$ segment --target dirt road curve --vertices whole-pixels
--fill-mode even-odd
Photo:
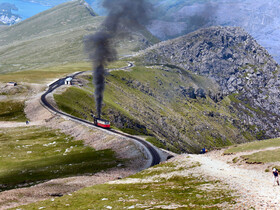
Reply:
[[[255,209],[280,209],[280,186],[273,186],[273,177],[271,172],[266,172],[263,166],[253,168],[254,166],[239,165],[235,165],[227,163],[227,158],[222,157],[222,151],[211,152],[206,155],[190,155],[190,158],[194,161],[201,163],[200,169],[204,174],[222,181],[229,185],[231,189],[235,190],[241,195],[240,200],[241,203],[238,209],[249,209],[252,207]]]

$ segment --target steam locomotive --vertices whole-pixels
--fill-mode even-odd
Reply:
[[[93,115],[92,114],[93,120],[95,125],[100,127],[109,129],[110,127],[110,122],[108,120],[100,119],[102,118],[97,118]]]

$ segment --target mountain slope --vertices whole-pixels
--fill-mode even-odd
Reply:
[[[43,12],[30,18],[27,20],[11,27],[7,30],[5,34],[2,34],[0,44],[2,45],[17,41],[29,40],[34,37],[51,35],[53,33],[64,31],[67,29],[76,27],[83,22],[89,21],[89,17],[94,16],[95,15],[91,8],[86,7],[83,1],[76,1],[68,3],[62,4],[58,6]]]
[[[250,0],[204,0],[196,1],[190,0],[186,1],[180,0],[147,0],[154,5],[153,16],[149,29],[153,34],[163,40],[174,38],[183,35],[201,28],[218,25],[225,26],[237,26],[242,27],[247,31],[263,46],[268,50],[271,55],[275,58],[277,62],[280,62],[279,38],[280,33],[279,26],[280,20],[278,14],[279,9],[280,9],[278,0],[266,0],[268,1],[258,0],[254,1]],[[19,0],[15,3],[19,10],[19,15],[24,19],[48,8],[71,0],[58,0],[60,1],[49,0],[45,1],[41,0]],[[106,11],[102,6],[102,0],[85,0],[99,15],[106,15]]]
[[[189,33],[204,27],[215,26],[219,25],[224,26],[238,26],[243,28],[247,31],[263,46],[268,50],[271,55],[275,58],[277,62],[280,62],[279,38],[280,32],[279,27],[280,19],[278,13],[280,8],[278,0],[266,0],[268,1],[258,0],[254,1],[250,0],[211,0],[207,1],[203,0],[196,1],[192,0],[184,1],[186,0],[149,0],[154,6],[154,12],[153,20],[148,28],[152,34],[163,40],[170,39]],[[99,15],[106,15],[106,12],[102,6],[102,0],[86,0]]]
[[[212,27],[206,29],[202,29],[182,37],[172,40],[159,43],[141,52],[136,57],[128,58],[135,61],[136,67],[131,71],[126,72],[120,71],[113,71],[107,76],[102,117],[110,119],[112,125],[124,130],[133,130],[137,133],[141,132],[157,138],[151,141],[173,151],[197,153],[202,147],[212,148],[250,141],[254,139],[263,139],[279,135],[279,106],[280,100],[278,92],[280,83],[279,78],[279,67],[266,50],[257,43],[250,35],[240,28],[228,27]],[[89,81],[83,85],[83,101],[92,101],[88,106],[75,99],[69,104],[69,98],[75,98],[75,94],[81,95],[81,91],[74,88],[67,91],[60,96],[59,107],[68,113],[80,115],[90,120],[90,114],[95,112],[93,99],[91,97],[93,90],[91,83],[92,77],[86,77],[80,79]]]
[[[225,26],[238,26],[243,28],[247,31],[263,46],[264,46],[275,59],[280,63],[279,36],[280,32],[279,27],[280,19],[278,13],[280,8],[278,0],[272,0],[266,1],[258,0],[254,1],[250,0],[239,1],[233,0],[222,0],[200,1],[190,1],[176,0],[175,2],[171,0],[151,0],[155,6],[156,10],[160,12],[149,27],[149,29],[154,35],[159,37],[162,39],[168,39],[180,36],[204,27],[214,26],[218,25]]]
[[[81,61],[87,59],[87,55],[84,54],[83,45],[83,37],[88,34],[95,33],[104,19],[104,17],[98,17],[84,0],[77,0],[62,4],[17,24],[0,31],[0,55],[0,72],[5,72],[49,66],[69,62]],[[116,42],[117,49],[121,49],[119,54],[129,54],[136,50],[145,48],[157,40],[149,33],[144,29],[140,32],[134,32],[130,35]]]
[[[213,27],[206,29],[202,29],[185,36],[169,41],[158,44],[141,53],[139,56],[147,64],[171,64],[192,72],[201,76],[206,77],[219,84],[219,90],[223,96],[231,96],[232,100],[232,105],[239,110],[238,116],[243,120],[245,124],[257,131],[262,133],[263,137],[274,137],[279,135],[278,127],[280,122],[279,119],[280,112],[278,108],[280,104],[279,89],[280,85],[279,74],[279,66],[268,53],[264,48],[259,45],[252,37],[243,30],[239,28],[221,27]]]
[[[279,72],[279,67],[266,50],[262,47],[248,34],[240,28],[224,27],[212,27],[206,29],[202,29],[185,36],[172,40],[159,43],[141,52],[134,58],[136,65],[132,71],[125,72],[121,71],[113,71],[107,76],[103,111],[102,115],[111,121],[114,126],[125,130],[133,129],[137,131],[142,130],[142,134],[149,134],[157,138],[157,142],[172,151],[197,153],[202,147],[212,148],[250,141],[254,139],[262,139],[279,135],[278,131],[279,121],[279,97],[277,93],[280,83],[278,78]],[[62,94],[59,106],[69,112],[90,119],[90,112],[95,113],[94,102],[89,105],[85,105],[75,99],[69,104],[69,98],[78,98],[73,96],[80,92],[74,88]],[[92,77],[84,77],[88,80],[88,84],[84,86],[84,98],[93,101],[90,95],[93,88],[90,82]]]

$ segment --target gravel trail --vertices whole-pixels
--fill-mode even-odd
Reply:
[[[271,172],[264,172],[265,169],[261,170],[252,169],[252,167],[241,166],[230,164],[227,162],[227,158],[222,159],[222,157],[218,154],[214,152],[210,153],[206,155],[189,155],[192,160],[200,163],[202,165],[199,168],[204,174],[219,180],[229,185],[231,189],[235,190],[241,196],[238,201],[237,207],[234,209],[249,209],[253,207],[255,209],[280,209],[280,186],[273,186],[273,176]]]
[[[14,122],[0,121],[0,128],[10,128],[23,127],[30,126],[41,125],[41,123],[39,122],[29,122],[28,126],[25,122]]]

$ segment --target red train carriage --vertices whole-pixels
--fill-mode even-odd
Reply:
[[[94,116],[93,115],[94,120],[94,124],[97,126],[105,128],[110,128],[110,122],[106,120],[98,118],[97,118]]]

